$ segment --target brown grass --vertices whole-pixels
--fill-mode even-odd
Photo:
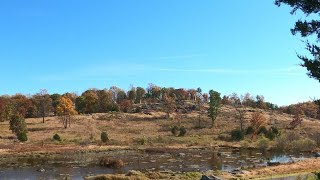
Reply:
[[[307,160],[295,163],[283,165],[281,165],[273,167],[267,167],[250,170],[241,177],[245,179],[253,178],[257,178],[268,177],[276,175],[296,174],[299,173],[311,173],[315,171],[319,171],[320,167],[320,159],[309,159]]]
[[[198,123],[198,115],[196,112],[185,114],[175,114],[175,119],[166,119],[166,113],[162,112],[152,112],[152,116],[141,113],[132,114],[124,113],[111,113],[88,115],[78,115],[73,117],[70,128],[64,129],[61,120],[57,117],[48,117],[43,124],[41,118],[36,118],[26,119],[28,130],[28,142],[21,144],[15,140],[14,136],[9,129],[9,122],[0,122],[0,153],[10,150],[20,150],[25,149],[25,151],[38,150],[52,149],[85,147],[89,145],[99,148],[102,144],[100,141],[100,133],[105,130],[111,139],[107,146],[111,146],[134,147],[138,146],[151,147],[187,147],[198,146],[202,147],[215,146],[231,146],[240,147],[240,142],[228,142],[218,140],[219,134],[228,134],[232,130],[239,127],[239,122],[236,117],[236,110],[229,106],[224,106],[221,112],[217,119],[217,127],[209,130],[210,120],[204,113],[201,117],[201,123],[205,128],[196,128]],[[273,114],[268,111],[261,111],[267,119],[267,127],[271,126],[269,118],[275,119],[276,124],[283,132],[288,131],[283,129],[289,124],[292,119],[291,115],[283,114]],[[297,127],[300,134],[304,136],[310,136],[320,130],[319,122],[311,119],[303,121],[302,127]],[[176,137],[171,134],[170,129],[176,125],[180,125],[186,127],[187,133],[185,137]],[[249,126],[249,121],[251,114],[258,109],[247,109],[245,126]],[[57,133],[62,138],[62,142],[56,142],[52,140],[53,135]],[[136,142],[142,140],[146,142],[140,144]]]

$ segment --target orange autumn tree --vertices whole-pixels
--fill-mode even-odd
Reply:
[[[254,132],[252,136],[252,139],[256,139],[255,138],[258,132],[260,127],[266,122],[266,119],[264,115],[260,112],[254,112],[251,116],[250,122],[252,127],[254,130]]]
[[[69,123],[69,127],[70,127],[71,121],[71,116],[77,114],[76,109],[75,111],[74,105],[71,99],[65,96],[62,96],[59,100],[58,106],[57,107],[57,111],[58,115],[62,117],[63,125],[64,123],[64,128],[67,128]]]

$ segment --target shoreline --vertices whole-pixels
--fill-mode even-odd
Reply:
[[[112,153],[135,153],[139,152],[156,153],[175,153],[187,150],[213,150],[218,148],[239,149],[238,147],[232,146],[193,146],[166,146],[162,147],[156,146],[139,146],[135,147],[129,146],[115,146],[105,145],[101,146],[97,145],[80,146],[70,145],[47,145],[41,146],[41,150],[34,149],[34,151],[30,151],[30,148],[34,148],[34,145],[22,144],[18,144],[19,148],[6,151],[0,151],[0,159],[2,159],[1,167],[5,167],[4,164],[9,162],[13,159],[26,158],[34,158],[61,157],[64,155],[80,153],[79,154],[91,153],[96,154],[109,152]],[[282,177],[306,175],[320,170],[320,159],[314,158],[309,158],[295,163],[283,164],[276,166],[259,167],[246,169],[241,169],[241,173],[233,175],[231,173],[219,170],[213,170],[201,173],[194,171],[182,173],[183,172],[171,172],[172,176],[183,177],[191,174],[199,176],[200,175],[205,175],[209,176],[214,175],[226,179],[238,178],[247,179],[257,179],[264,180],[277,177]],[[138,173],[140,177],[147,177],[145,173],[149,173],[149,175],[153,173],[157,174],[159,176],[164,176],[159,172],[147,172],[133,171]],[[6,167],[33,167],[33,164],[15,164],[13,163]],[[127,177],[125,174],[120,175],[108,174],[108,177],[116,176]],[[101,176],[102,175],[92,176],[92,178]]]

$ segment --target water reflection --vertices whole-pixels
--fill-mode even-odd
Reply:
[[[11,157],[7,161],[16,163],[10,164],[15,167],[26,166],[28,167],[10,168],[10,165],[2,163],[2,167],[0,173],[0,179],[22,179],[26,177],[30,179],[43,179],[44,177],[48,179],[58,179],[69,176],[73,179],[80,179],[89,174],[127,173],[130,170],[157,170],[164,171],[169,170],[177,172],[198,171],[216,170],[231,171],[238,168],[246,168],[267,165],[267,161],[274,162],[286,163],[305,158],[311,157],[313,154],[288,154],[273,152],[268,152],[262,153],[258,151],[220,148],[220,149],[207,150],[197,149],[176,151],[168,153],[147,153],[132,151],[112,152],[90,153],[71,153],[62,155],[50,156],[44,156],[19,158],[15,159]],[[122,159],[125,163],[125,167],[117,170],[110,169],[98,166],[98,163],[101,157],[107,157],[115,159]],[[38,172],[39,168],[44,168],[45,172]]]

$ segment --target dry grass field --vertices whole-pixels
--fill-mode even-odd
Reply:
[[[239,122],[237,118],[235,109],[229,106],[223,107],[219,116],[216,121],[216,126],[213,128],[209,128],[211,121],[204,113],[201,117],[201,123],[204,128],[198,128],[198,113],[195,112],[186,114],[175,114],[173,118],[167,119],[165,113],[161,112],[153,112],[149,115],[141,113],[132,114],[124,113],[113,113],[86,115],[77,115],[72,118],[71,127],[65,129],[59,117],[47,117],[45,123],[42,123],[42,119],[38,118],[26,119],[28,130],[28,141],[25,143],[19,143],[9,129],[9,122],[0,122],[0,148],[1,152],[22,151],[38,151],[55,150],[82,147],[82,148],[95,147],[126,147],[130,148],[139,147],[155,147],[160,146],[185,148],[195,146],[211,147],[218,146],[232,146],[239,147],[241,142],[232,142],[220,140],[219,136],[230,134],[230,131],[239,127]],[[301,127],[300,126],[295,130],[285,130],[292,119],[291,115],[274,113],[270,111],[262,111],[267,118],[266,127],[275,126],[283,133],[286,131],[295,131],[299,133],[303,136],[310,136],[319,132],[320,123],[314,119],[304,120]],[[171,128],[176,125],[186,127],[188,133],[183,137],[176,137],[171,134]],[[110,140],[107,144],[101,144],[100,135],[103,131],[107,132]],[[246,115],[246,120],[245,127],[249,125],[250,114],[254,111],[258,111],[258,109],[248,109]],[[53,134],[59,134],[62,140],[61,142],[53,141]]]

